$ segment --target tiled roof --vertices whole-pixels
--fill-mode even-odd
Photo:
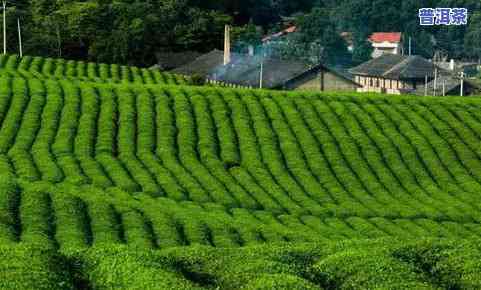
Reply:
[[[375,32],[377,33],[373,33],[369,38],[370,41],[373,42],[379,43],[384,42],[398,43],[401,42],[401,33],[399,32]]]
[[[258,87],[260,78],[260,68],[261,58],[258,56],[252,56],[235,53],[231,54],[231,62],[225,66],[223,64],[223,51],[215,50],[198,58],[193,62],[176,69],[171,72],[187,75],[198,74],[203,75],[210,79],[232,84],[243,86]],[[281,87],[290,81],[310,72],[314,69],[325,66],[319,65],[314,67],[300,61],[284,60],[273,58],[265,58],[263,64],[263,88],[277,88]],[[329,68],[329,70],[334,72],[345,79],[352,80],[346,74],[342,74]]]
[[[431,78],[434,74],[435,66],[433,63],[419,56],[406,56],[391,54],[385,54],[377,58],[371,60],[349,70],[350,73],[357,75],[376,76],[391,79],[424,79],[426,75]]]
[[[187,75],[197,74],[204,75],[211,79],[233,84],[256,87],[259,86],[261,57],[257,56],[251,56],[243,54],[239,54],[235,53],[231,54],[231,62],[225,66],[223,64],[223,51],[215,50],[198,58],[193,62],[176,69],[172,72]],[[297,61],[291,61],[268,58],[263,62],[263,86],[266,88],[273,88],[281,86],[290,79],[294,78],[310,69],[309,65],[305,63]]]

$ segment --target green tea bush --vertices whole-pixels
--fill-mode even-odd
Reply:
[[[0,252],[0,286],[1,289],[47,290],[56,290],[75,289],[72,277],[68,271],[68,264],[67,259],[54,250],[47,249],[23,245],[21,246],[12,246],[0,245]]]
[[[195,122],[192,116],[192,112],[187,99],[181,91],[180,93],[174,97],[174,111],[176,115],[175,124],[178,131],[177,142],[180,161],[187,167],[202,185],[204,187],[209,191],[209,195],[217,202],[226,205],[234,206],[238,203],[224,185],[216,178],[211,174],[204,164],[201,163],[199,159],[199,153],[196,149],[196,141]]]
[[[44,79],[51,79],[60,80],[64,79],[93,82],[98,83],[117,83],[122,82],[128,84],[151,84],[174,85],[183,85],[187,84],[187,77],[159,71],[156,69],[149,69],[127,66],[120,66],[116,64],[100,64],[89,62],[59,59],[25,56],[21,58],[15,55],[2,55],[0,62],[0,73],[4,75],[21,76],[29,78]]]
[[[49,194],[41,187],[34,186],[29,189],[22,191],[20,200],[19,215],[21,222],[21,234],[20,239],[23,243],[46,247],[48,246],[52,247],[56,247],[56,241],[52,238],[54,234],[54,223],[51,198]]]
[[[175,76],[157,71],[123,66],[39,58],[0,57],[0,241],[12,249],[33,246],[53,251],[42,257],[46,261],[55,254],[65,255],[59,263],[66,274],[67,284],[80,288],[122,287],[144,289],[191,287],[201,289],[297,288],[356,289],[477,289],[479,272],[480,202],[481,170],[481,104],[478,99],[445,98],[441,99],[398,96],[261,91],[183,86]],[[55,266],[48,266],[53,281],[64,274]]]
[[[139,159],[149,170],[153,175],[155,179],[165,192],[168,197],[177,200],[183,200],[187,198],[184,190],[173,175],[162,163],[158,157],[154,154],[156,145],[155,130],[155,110],[154,97],[146,90],[139,90],[135,92],[137,96],[136,111],[141,113],[137,115],[137,123],[138,127],[137,136],[137,154]]]
[[[187,190],[190,199],[199,202],[206,202],[211,201],[211,198],[205,189],[180,160],[178,156],[178,150],[176,146],[177,142],[176,137],[177,128],[175,126],[175,119],[172,107],[172,102],[166,94],[152,91],[152,92],[155,97],[155,121],[157,128],[155,133],[157,146],[155,152],[160,158],[165,166],[175,177],[179,182],[179,184]]]
[[[20,227],[18,219],[18,209],[20,202],[20,196],[19,191],[15,182],[11,176],[2,174],[0,177],[0,240],[2,244],[5,243],[5,244],[17,241],[19,233]]]
[[[52,203],[52,207],[55,217],[55,238],[62,250],[63,249],[81,249],[91,245],[92,241],[92,233],[90,227],[90,219],[87,212],[87,207],[84,201],[78,197],[73,196],[65,193],[57,192],[51,195]]]

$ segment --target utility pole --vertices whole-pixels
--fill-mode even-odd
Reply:
[[[19,53],[20,57],[23,57],[22,42],[21,31],[20,20],[21,19],[17,18],[18,30],[19,46]]]
[[[436,96],[437,82],[437,67],[435,67],[434,78],[434,85],[433,92],[433,96]]]
[[[2,1],[3,7],[3,54],[6,55],[6,0],[4,0]]]
[[[263,89],[263,84],[264,66],[264,62],[266,55],[264,44],[262,44],[261,62],[260,64],[259,87],[261,89]]]
[[[259,88],[262,89],[263,87],[263,72],[264,60],[263,55],[261,59],[260,73]]]
[[[464,77],[465,75],[463,71],[460,74],[461,81],[460,90],[460,96],[463,96],[464,94]]]
[[[443,79],[443,94],[441,95],[445,96],[446,92],[446,81],[447,80]]]
[[[412,52],[411,46],[412,48],[412,43],[411,39],[413,38],[409,37],[409,56],[411,56],[411,50]]]
[[[424,88],[425,88],[424,96],[427,96],[428,88],[427,86],[428,82],[428,77],[429,76],[425,75],[425,84]]]

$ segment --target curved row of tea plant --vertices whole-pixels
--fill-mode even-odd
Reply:
[[[476,289],[480,287],[481,185],[481,101],[477,99],[447,99],[360,95],[294,93],[173,86],[144,85],[146,79],[122,84],[56,80],[36,71],[53,71],[52,63],[22,60],[18,66],[9,58],[3,58],[6,68],[0,80],[0,289],[95,289],[100,288],[147,289],[388,289]]]
[[[139,67],[111,64],[101,64],[90,62],[38,57],[26,56],[21,58],[16,55],[0,55],[0,74],[8,76],[19,76],[27,78],[66,80],[74,80],[103,83],[122,83],[180,85],[187,84],[187,79],[179,75],[163,72],[158,69],[137,68]]]
[[[72,249],[61,251],[23,244],[0,246],[0,288],[5,289],[196,289],[402,289],[477,289],[481,287],[480,265],[481,251],[478,240],[410,240],[380,239],[376,240],[356,240],[339,243],[329,242],[301,244],[284,244],[248,247],[239,249],[227,248],[223,249],[201,246],[181,247],[159,250],[149,250],[118,245],[96,246],[86,250]]]
[[[181,87],[95,85],[90,83],[76,84],[66,81],[13,78],[0,78],[0,168],[28,181],[67,182],[78,185],[91,184],[100,188],[118,187],[130,193],[142,192],[179,201],[191,201],[202,204],[210,202],[233,208],[269,211],[276,214],[284,214],[349,217],[423,218],[464,222],[481,222],[481,216],[478,193],[481,188],[481,152],[478,145],[481,139],[481,118],[479,101],[447,101],[432,99],[342,97]]]
[[[18,184],[10,178],[0,177],[0,210],[2,214],[0,221],[0,243],[13,245],[19,243],[56,249],[84,248],[112,244],[127,245],[131,247],[143,249],[154,249],[181,246],[204,245],[223,248],[255,245],[267,243],[331,241],[347,239],[372,239],[386,237],[396,237],[400,239],[415,239],[419,237],[466,238],[481,238],[481,224],[474,222],[459,222],[446,219],[437,221],[424,218],[413,219],[372,217],[368,218],[353,216],[342,218],[305,215],[275,214],[269,211],[251,210],[239,208],[230,209],[214,203],[200,204],[188,201],[178,202],[165,198],[153,198],[145,194],[140,194],[134,199],[127,192],[114,188],[104,191],[91,186],[80,187],[66,184],[53,185],[45,182],[22,182]]]

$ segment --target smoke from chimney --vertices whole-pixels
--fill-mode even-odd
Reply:
[[[230,63],[231,61],[231,53],[230,34],[230,26],[226,24],[225,29],[224,50],[224,65],[226,65]]]

